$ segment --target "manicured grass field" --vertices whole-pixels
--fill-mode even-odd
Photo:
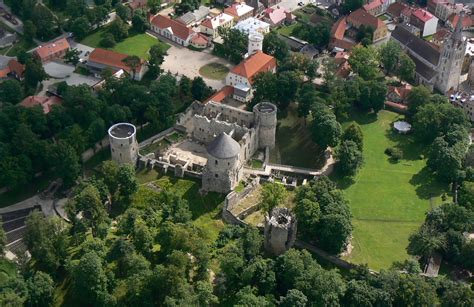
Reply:
[[[229,71],[229,69],[225,66],[219,63],[210,63],[203,66],[199,69],[199,74],[204,77],[210,79],[217,80],[221,80],[225,78]]]
[[[426,159],[420,159],[422,155],[426,155],[426,146],[415,142],[411,135],[398,135],[392,131],[391,125],[400,115],[387,111],[382,111],[377,115],[355,115],[354,120],[361,126],[364,136],[364,153],[365,163],[352,182],[335,177],[350,203],[353,219],[354,230],[352,243],[354,248],[347,260],[359,264],[367,263],[374,270],[389,268],[394,261],[402,261],[408,258],[406,250],[409,235],[419,227],[424,220],[426,211],[432,206],[440,205],[441,201],[440,195],[448,190],[445,185],[435,181],[426,167]],[[383,150],[393,146],[401,148],[404,153],[404,158],[398,163],[391,162]]]
[[[287,26],[283,26],[277,29],[277,32],[283,35],[288,36],[292,36],[292,33],[296,26],[297,28],[298,24],[296,22],[292,24]]]
[[[298,118],[294,106],[290,106],[286,117],[278,120],[278,125],[276,135],[276,147],[270,151],[270,162],[309,168],[318,168],[322,166],[324,162],[324,152],[312,141],[309,127],[311,123],[308,119],[306,125],[304,119]]]
[[[207,241],[210,243],[214,242],[217,238],[220,231],[224,226],[222,221],[220,218],[220,212],[222,208],[224,197],[223,195],[216,193],[208,193],[203,196],[199,192],[201,182],[195,180],[176,178],[168,176],[163,176],[159,174],[154,170],[144,170],[137,173],[138,181],[142,184],[152,182],[157,186],[161,188],[167,187],[171,189],[184,199],[188,201],[189,207],[192,213],[193,224],[201,229]],[[141,185],[141,189],[148,189],[145,185]]]
[[[149,57],[148,50],[154,45],[160,45],[163,50],[168,50],[171,46],[145,33],[133,34],[132,32],[129,37],[122,41],[118,43],[112,48],[110,50],[130,55],[135,55],[141,57],[139,58],[148,59]],[[81,42],[82,44],[90,46],[96,48],[100,47],[100,41],[103,35],[107,30],[107,26],[93,33],[85,38]]]

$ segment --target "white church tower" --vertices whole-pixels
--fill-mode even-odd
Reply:
[[[459,85],[462,66],[463,61],[466,50],[467,42],[463,39],[462,30],[462,21],[464,18],[464,12],[462,12],[459,19],[454,32],[442,45],[440,63],[438,67],[438,75],[436,84],[436,88],[445,93],[451,89],[457,89]]]

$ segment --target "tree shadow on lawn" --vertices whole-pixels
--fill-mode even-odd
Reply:
[[[406,135],[396,133],[393,129],[388,129],[385,133],[386,138],[397,144],[392,147],[399,148],[403,153],[403,160],[415,161],[423,159],[427,153],[427,149],[425,145],[415,140],[413,134],[404,134]],[[391,123],[390,127],[393,127],[393,123]]]
[[[192,219],[195,220],[201,216],[213,211],[224,201],[224,196],[221,194],[213,192],[210,192],[203,196],[199,194],[199,190],[200,184],[196,183],[192,187],[185,192],[182,198],[188,201],[189,208],[192,213]],[[220,219],[220,211],[212,218],[215,219]]]
[[[409,182],[412,185],[416,187],[416,192],[418,196],[422,199],[429,199],[433,197],[438,197],[442,195],[446,190],[446,184],[437,179],[429,168],[426,165],[425,167],[418,172],[418,173],[413,175]]]
[[[367,125],[376,122],[378,119],[378,114],[373,112],[369,113],[356,109],[352,109],[349,113],[349,118],[341,121],[341,124],[350,123],[354,121],[359,125]]]
[[[348,188],[355,183],[354,176],[346,176],[342,174],[339,168],[338,164],[336,164],[334,169],[332,173],[329,175],[329,179],[336,183],[337,188],[341,190],[344,190]]]

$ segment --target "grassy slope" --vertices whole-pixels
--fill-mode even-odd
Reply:
[[[310,132],[308,128],[310,124],[309,120],[306,124],[302,118],[298,118],[294,107],[290,106],[288,109],[288,113],[285,118],[279,119],[279,123],[276,134],[276,144],[275,148],[271,150],[270,157],[270,162],[290,165],[308,168],[318,168],[323,164],[322,153],[319,147],[312,141]]]
[[[219,63],[210,63],[203,66],[199,69],[199,75],[200,73],[203,77],[215,80],[221,80],[225,78],[229,71],[229,69],[225,66]]]
[[[217,238],[219,232],[223,227],[223,223],[220,218],[220,212],[224,198],[223,195],[215,193],[209,193],[204,196],[199,194],[200,182],[188,179],[179,179],[167,176],[162,176],[153,170],[151,171],[140,171],[137,175],[139,182],[142,184],[153,182],[160,187],[169,187],[182,197],[187,200],[193,216],[192,218],[194,225],[200,228],[209,243],[214,242]]]
[[[117,43],[115,47],[109,49],[114,51],[130,55],[135,55],[145,59],[149,58],[148,52],[150,48],[154,45],[158,44],[165,50],[169,49],[171,46],[149,35],[144,33],[136,34],[131,33],[129,37],[121,42]],[[102,28],[99,30],[94,32],[82,40],[81,43],[95,48],[100,47],[99,43],[102,38],[102,36],[107,30],[107,28]]]
[[[364,150],[365,164],[355,178],[353,184],[343,180],[339,180],[339,185],[344,188],[346,196],[350,200],[354,226],[353,241],[354,249],[348,260],[357,263],[368,263],[371,268],[377,270],[390,267],[392,262],[404,260],[408,257],[406,250],[409,235],[423,222],[425,213],[431,205],[440,204],[440,196],[447,188],[441,184],[433,181],[426,167],[426,161],[419,158],[423,152],[423,145],[414,143],[411,136],[401,136],[391,132],[391,123],[397,118],[397,114],[386,111],[381,111],[377,119],[373,116],[361,115],[355,116],[355,120],[361,125],[364,135]],[[404,152],[404,159],[397,163],[392,163],[384,153],[385,148],[395,146],[402,148]]]

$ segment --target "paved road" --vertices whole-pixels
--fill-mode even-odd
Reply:
[[[18,25],[14,25],[4,18],[2,17],[0,18],[2,22],[3,22],[8,26],[17,32],[21,34],[23,33],[23,24],[21,20],[18,17],[14,16],[17,21],[18,21]],[[3,0],[0,0],[0,7],[4,8],[7,12],[11,13],[11,11],[9,7],[5,4]],[[16,0],[19,1],[21,0]]]

